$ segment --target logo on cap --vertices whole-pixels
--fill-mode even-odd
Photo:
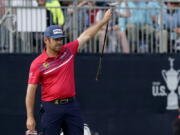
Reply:
[[[62,30],[60,29],[54,29],[53,32],[53,34],[63,34]]]

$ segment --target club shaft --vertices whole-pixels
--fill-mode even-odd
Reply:
[[[103,45],[103,47],[100,55],[99,62],[99,63],[96,76],[96,81],[99,80],[100,75],[101,73],[102,65],[102,61],[105,47],[107,37],[108,29],[108,24],[107,22],[105,34]]]

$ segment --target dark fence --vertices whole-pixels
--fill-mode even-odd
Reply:
[[[76,57],[76,62],[75,69],[76,79],[77,97],[81,105],[84,118],[94,133],[101,135],[160,135],[172,135],[172,122],[176,119],[177,115],[179,92],[179,84],[178,86],[179,79],[180,59],[180,55],[167,55],[163,54],[159,55],[107,55],[103,58],[103,63],[101,75],[99,81],[95,81],[95,77],[98,64],[98,55],[85,55],[81,54]],[[25,98],[28,72],[30,63],[37,56],[33,55],[12,55],[0,54],[0,60],[1,64],[0,71],[0,81],[1,83],[0,88],[0,124],[1,134],[12,135],[23,135],[26,129],[25,125],[26,115],[24,102]],[[37,124],[39,121],[38,113],[39,109],[39,102],[40,90],[37,97],[36,108]],[[40,125],[38,124],[38,129],[40,129]],[[175,85],[175,91],[173,88]],[[172,84],[172,79],[174,83]]]

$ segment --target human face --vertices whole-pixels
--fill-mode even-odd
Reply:
[[[48,49],[52,52],[55,53],[59,53],[59,52],[61,49],[63,45],[63,38],[54,38],[56,39],[50,38],[45,38],[44,40],[46,44],[47,48]]]
[[[38,5],[41,6],[45,6],[46,1],[44,0],[37,0]]]

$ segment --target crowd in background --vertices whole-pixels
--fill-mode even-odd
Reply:
[[[13,7],[23,6],[42,7],[46,8],[47,14],[47,25],[55,24],[61,26],[64,30],[67,36],[65,43],[66,42],[76,39],[79,34],[85,29],[91,25],[92,25],[101,19],[105,10],[108,8],[113,8],[113,16],[111,21],[109,22],[107,44],[105,48],[105,53],[166,53],[179,52],[180,50],[180,2],[176,1],[166,1],[162,2],[155,0],[148,1],[138,0],[134,1],[122,0],[117,0],[112,2],[92,1],[84,1],[80,0],[78,1],[44,0],[15,0],[11,3]],[[100,52],[102,49],[105,33],[105,25],[97,34],[92,42],[88,43],[86,47],[81,52]],[[30,43],[34,46],[38,46],[35,44],[41,44],[43,43],[37,40],[41,40],[40,38],[34,37],[35,33],[31,34],[31,41]],[[3,39],[7,39],[5,37],[0,39],[1,49],[5,49],[9,47],[5,45],[10,43]],[[2,17],[0,19],[0,23],[2,23],[2,18],[6,13],[5,8],[0,8],[0,13]],[[1,7],[7,0],[0,0]],[[0,30],[6,32],[6,26],[5,28],[1,26]]]

